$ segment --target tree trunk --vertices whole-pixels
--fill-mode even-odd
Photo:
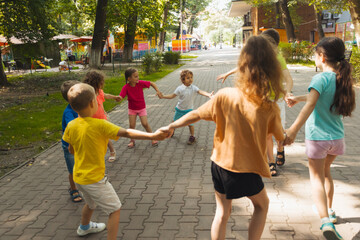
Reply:
[[[280,15],[281,15],[280,13],[280,9],[279,2],[276,2],[275,6],[276,18],[276,28],[280,28],[280,21],[281,23],[280,18],[281,18]]]
[[[7,79],[5,72],[5,68],[4,70],[2,62],[1,50],[0,52],[0,57],[1,61],[0,66],[0,86],[6,86],[10,85],[10,84]]]
[[[130,62],[132,61],[133,47],[135,38],[137,22],[138,15],[137,12],[131,12],[128,17],[125,29],[124,44],[124,53],[123,51],[124,61],[126,62]]]
[[[325,37],[325,36],[322,26],[322,15],[321,11],[318,10],[316,6],[316,4],[314,4],[315,17],[317,28],[317,30],[319,37],[320,40]]]
[[[291,17],[288,7],[287,0],[279,0],[280,4],[280,7],[282,11],[282,19],[285,26],[288,41],[294,41],[296,38],[294,28]]]
[[[180,39],[181,23],[181,18],[180,18],[179,22],[178,31],[177,29],[176,39]]]
[[[91,68],[95,68],[99,69],[101,67],[102,43],[106,18],[106,9],[108,0],[98,0],[96,11],[96,14],[95,23],[93,36],[91,49],[89,67]]]
[[[165,5],[163,16],[162,26],[160,27],[164,30],[161,32],[160,31],[159,41],[158,50],[159,52],[163,52],[164,51],[164,47],[166,32],[164,29],[165,25],[167,22],[168,14],[170,6],[170,4],[168,1]]]
[[[357,47],[360,48],[360,4],[359,0],[349,0],[350,4],[349,9],[354,27],[355,33],[355,37],[357,41]]]

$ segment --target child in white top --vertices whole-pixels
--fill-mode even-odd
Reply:
[[[183,116],[193,110],[193,104],[196,94],[198,94],[211,98],[214,92],[209,93],[205,91],[201,90],[196,86],[192,84],[193,82],[193,73],[188,70],[183,70],[180,75],[180,78],[183,84],[176,88],[173,94],[165,95],[160,95],[160,98],[168,99],[172,99],[179,95],[178,103],[175,108],[175,115],[173,120],[175,121]],[[194,126],[189,124],[190,136],[187,144],[191,145],[195,142],[194,131]]]

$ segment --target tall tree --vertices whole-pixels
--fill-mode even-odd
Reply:
[[[296,39],[295,32],[289,9],[288,6],[288,0],[279,0],[282,17],[283,22],[285,26],[287,37],[288,41],[293,41]]]
[[[0,34],[4,36],[9,40],[11,37],[15,37],[25,42],[29,42],[38,41],[44,39],[48,39],[54,35],[54,31],[56,24],[53,20],[53,16],[50,15],[50,11],[53,7],[54,2],[45,0],[26,0],[18,1],[0,1]],[[2,64],[0,64],[0,86],[10,85],[3,70]],[[1,53],[0,58],[1,60]]]
[[[101,62],[102,49],[103,45],[102,43],[104,36],[105,27],[106,15],[106,9],[108,0],[98,0],[96,10],[96,15],[94,29],[94,30],[91,49],[89,66],[92,68],[100,68]]]
[[[322,25],[322,11],[318,9],[317,5],[315,3],[314,6],[315,17],[317,28],[318,34],[320,39],[324,38],[325,36]]]
[[[357,45],[359,49],[360,47],[360,1],[358,0],[349,0],[349,10],[351,14],[352,20],[354,26],[355,32],[355,36],[357,41]]]

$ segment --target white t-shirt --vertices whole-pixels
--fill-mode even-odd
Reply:
[[[178,109],[182,110],[193,109],[193,103],[195,95],[198,93],[199,89],[197,86],[193,85],[188,86],[188,87],[183,84],[180,86],[178,86],[174,92],[179,98],[178,102],[176,106]]]

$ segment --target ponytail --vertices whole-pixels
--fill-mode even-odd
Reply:
[[[355,92],[353,86],[354,82],[351,73],[351,66],[348,61],[342,58],[337,65],[337,68],[335,68],[336,74],[336,90],[333,103],[330,107],[330,111],[334,111],[340,115],[347,116],[351,116],[352,111],[355,109]]]
[[[325,37],[317,44],[316,48],[316,52],[324,54],[326,63],[331,66],[332,66],[335,71],[336,75],[336,89],[334,99],[332,104],[329,110],[345,117],[347,116],[351,116],[352,111],[355,109],[355,92],[353,86],[354,82],[351,74],[352,70],[350,63],[346,60],[344,55],[345,51],[345,47],[344,43],[340,38],[334,37]]]

